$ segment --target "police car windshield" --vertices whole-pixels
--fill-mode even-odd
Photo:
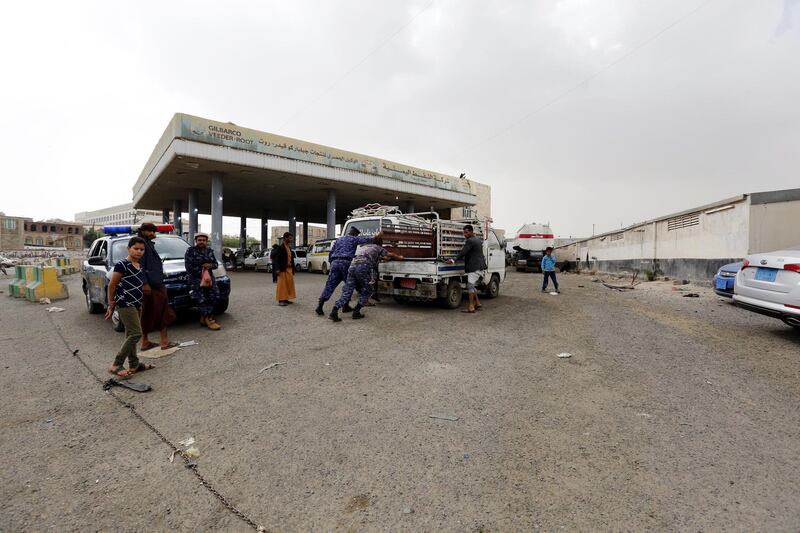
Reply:
[[[176,237],[159,236],[157,235],[153,242],[156,250],[162,260],[179,259],[184,259],[186,250],[190,246],[183,239]],[[114,242],[112,246],[112,261],[115,262],[124,259],[127,255],[127,247],[128,239],[121,239]]]
[[[369,220],[360,220],[348,222],[344,231],[343,235],[349,234],[351,228],[354,227],[360,231],[360,236],[375,236],[380,230],[381,223],[380,219],[371,219]]]

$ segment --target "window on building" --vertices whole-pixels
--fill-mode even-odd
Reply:
[[[3,225],[4,229],[9,230],[16,230],[17,226],[17,222],[15,219],[9,218],[5,218],[7,219],[3,219]]]
[[[37,237],[36,240],[36,245],[40,245],[39,246],[43,245],[43,239],[41,237]]]
[[[50,227],[50,232],[55,233],[56,231],[56,226],[52,225]]]
[[[29,245],[33,244],[33,241],[31,237],[26,237],[25,242],[26,245]]]
[[[673,231],[693,226],[699,225],[699,212],[695,212],[682,215],[668,219],[667,223],[668,227],[668,231]]]

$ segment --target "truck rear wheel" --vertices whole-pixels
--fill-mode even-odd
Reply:
[[[450,309],[456,309],[461,305],[462,295],[462,287],[459,278],[451,278],[448,283],[445,296],[442,300],[443,306]]]
[[[329,269],[327,263],[323,262],[321,270],[324,275],[326,275],[329,273]]]
[[[490,299],[498,297],[500,286],[499,277],[497,274],[493,274],[491,278],[484,291],[485,297]]]

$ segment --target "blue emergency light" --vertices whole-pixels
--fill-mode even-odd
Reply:
[[[130,234],[134,233],[140,228],[141,224],[137,224],[135,225],[103,226],[102,231],[107,235]],[[158,224],[156,227],[156,231],[160,233],[168,233],[174,231],[174,225],[170,224]]]

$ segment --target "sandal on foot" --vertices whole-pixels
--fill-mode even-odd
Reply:
[[[149,342],[147,344],[143,344],[140,351],[144,352],[145,351],[158,347],[159,345],[155,343]]]
[[[468,313],[473,314],[477,312],[474,310],[470,310],[466,309],[468,310],[463,310],[460,312],[464,313]]]
[[[109,373],[111,373],[119,378],[123,379],[127,379],[135,373],[135,370],[130,369],[126,369],[120,366],[121,367],[113,367],[109,369]],[[111,371],[115,369],[115,371]]]
[[[166,345],[161,347],[162,350],[166,350],[171,348],[178,347],[179,345],[179,343],[175,342],[170,342]]]
[[[153,369],[156,367],[154,365],[140,362],[136,368],[134,369],[129,369],[130,373],[142,372],[148,370]]]

